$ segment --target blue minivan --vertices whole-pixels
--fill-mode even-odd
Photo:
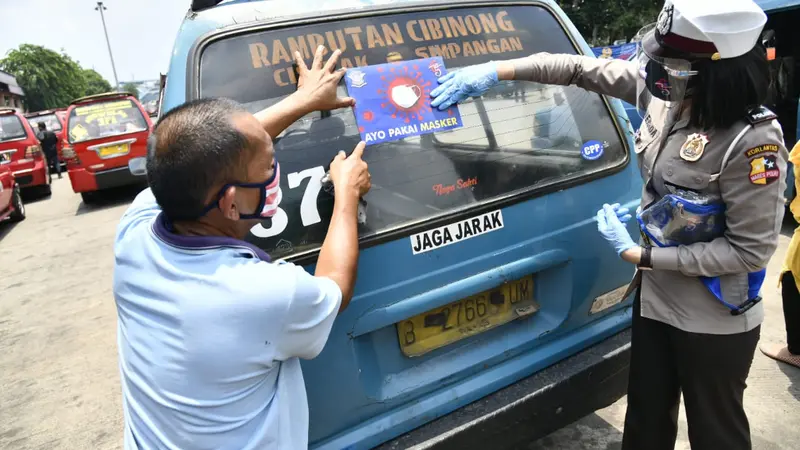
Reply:
[[[315,449],[422,448],[515,448],[620,399],[627,385],[631,298],[623,298],[634,271],[598,235],[594,216],[604,202],[618,202],[635,209],[642,185],[633,156],[633,134],[620,101],[571,87],[518,82],[502,84],[483,97],[460,105],[463,128],[369,146],[364,155],[372,174],[373,186],[367,197],[366,222],[360,226],[361,253],[356,293],[348,309],[339,316],[322,355],[302,363],[310,407],[310,446]],[[195,98],[220,96],[234,99],[255,113],[294,92],[297,78],[290,54],[299,50],[309,63],[317,45],[344,51],[339,65],[346,68],[440,56],[449,70],[494,59],[522,57],[539,51],[592,55],[589,46],[554,1],[340,0],[194,1],[178,33],[160,105],[163,112]],[[335,153],[352,150],[360,139],[353,109],[310,113],[274,139],[284,196],[279,213],[252,229],[248,239],[275,257],[294,262],[312,271],[332,213],[332,198],[319,183]],[[456,238],[442,239],[445,228]]]

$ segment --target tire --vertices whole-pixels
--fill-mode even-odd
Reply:
[[[26,218],[26,212],[24,204],[21,195],[20,190],[18,186],[14,186],[12,194],[12,204],[14,208],[14,212],[9,216],[10,221],[15,222],[20,222]]]
[[[89,205],[95,202],[96,200],[96,193],[94,192],[83,192],[80,194],[81,196],[84,204]]]

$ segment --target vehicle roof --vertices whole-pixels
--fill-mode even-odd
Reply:
[[[32,118],[41,116],[46,115],[54,114],[60,110],[58,109],[48,109],[50,110],[45,110],[25,113],[24,116],[27,118]]]
[[[103,93],[79,98],[72,101],[71,104],[72,105],[83,103],[90,103],[94,101],[104,100],[106,99],[115,98],[132,97],[132,94],[127,92],[106,92],[108,93]]]
[[[19,113],[16,109],[10,108],[0,108],[0,114],[3,115],[7,115],[11,114],[18,115]]]
[[[800,0],[754,0],[765,12],[778,12],[782,10],[790,9],[796,7],[800,5]]]

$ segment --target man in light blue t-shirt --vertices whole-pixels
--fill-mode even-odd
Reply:
[[[314,276],[292,264],[272,264],[264,252],[243,240],[250,228],[275,212],[281,199],[279,161],[275,160],[271,140],[297,119],[314,110],[329,110],[354,105],[351,98],[337,98],[336,87],[344,72],[334,70],[340,53],[338,49],[324,66],[320,47],[309,70],[296,54],[300,77],[299,90],[276,105],[253,116],[230,100],[206,99],[181,105],[164,115],[155,128],[148,147],[147,174],[150,187],[138,196],[119,222],[115,246],[114,292],[118,313],[118,340],[124,411],[124,443],[126,449],[305,449],[308,441],[308,406],[299,358],[314,358],[322,351],[337,313],[346,307],[352,295],[358,258],[357,214],[358,200],[372,186],[366,164],[361,158],[365,146],[362,142],[348,158],[341,152],[331,164],[330,173],[335,189],[335,206],[327,236],[322,246]]]

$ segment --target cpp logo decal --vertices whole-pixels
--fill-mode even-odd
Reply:
[[[604,143],[594,140],[590,140],[584,144],[581,150],[581,158],[588,160],[596,160],[602,157],[604,150]]]

